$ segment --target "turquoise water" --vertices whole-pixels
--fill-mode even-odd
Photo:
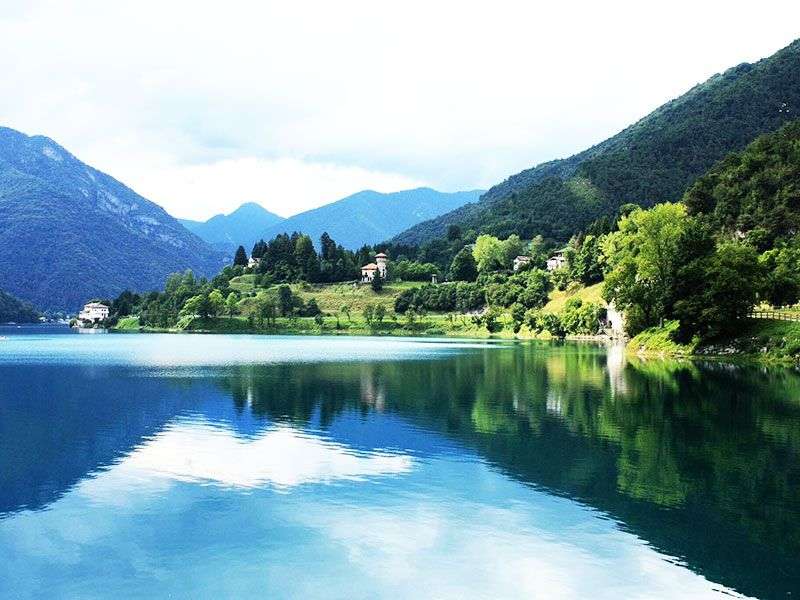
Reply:
[[[698,598],[728,596],[783,598],[800,593],[800,379],[794,370],[628,361],[619,349],[590,345],[399,339],[160,335],[77,335],[64,329],[0,328],[0,529],[0,596],[5,598],[206,597],[331,598]]]

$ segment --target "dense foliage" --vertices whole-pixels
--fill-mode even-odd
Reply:
[[[762,251],[774,246],[777,240],[797,234],[800,230],[800,120],[788,124],[773,134],[761,136],[741,152],[732,153],[697,181],[689,190],[683,200],[691,214],[703,215],[712,226],[727,234],[743,238]]]
[[[741,149],[758,135],[776,130],[783,124],[797,117],[800,110],[800,39],[772,56],[753,64],[742,64],[710,79],[678,98],[669,102],[615,136],[568,159],[549,162],[523,172],[490,189],[477,204],[469,205],[430,221],[424,222],[397,236],[394,242],[406,244],[422,244],[432,239],[443,238],[448,227],[452,225],[502,237],[515,233],[528,240],[538,234],[562,243],[600,217],[614,214],[622,204],[629,203],[651,206],[659,202],[678,200],[694,181],[728,153]]]

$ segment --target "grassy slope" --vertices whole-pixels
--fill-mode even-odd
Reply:
[[[563,291],[555,290],[550,293],[550,299],[543,309],[544,312],[553,313],[560,313],[563,309],[567,300],[573,297],[579,297],[585,302],[593,302],[605,306],[605,302],[601,297],[603,282],[586,287],[583,287],[575,291]]]
[[[627,348],[632,352],[648,355],[689,355],[715,357],[723,356],[728,357],[755,358],[768,361],[793,362],[800,360],[800,322],[752,319],[743,322],[736,336],[714,340],[700,344],[679,345],[670,339],[669,334],[675,327],[675,322],[668,323],[662,328],[651,328],[632,338]]]

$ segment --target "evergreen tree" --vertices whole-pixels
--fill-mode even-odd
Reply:
[[[383,288],[383,278],[381,277],[380,272],[376,271],[374,276],[371,282],[371,286],[372,290],[376,293],[380,293]]]
[[[240,245],[237,249],[235,255],[233,264],[241,266],[247,266],[248,262],[248,258],[244,247]]]

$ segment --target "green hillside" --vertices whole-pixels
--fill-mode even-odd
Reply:
[[[38,311],[30,304],[0,290],[0,323],[16,322],[17,323],[28,323],[37,322],[39,317]]]
[[[418,225],[393,238],[397,244],[420,244],[445,235],[448,226],[456,224],[466,231],[470,229],[503,237],[515,233],[529,239],[538,234],[557,241],[564,241],[600,216],[613,214],[622,204],[633,202],[648,207],[659,202],[678,200],[694,181],[730,152],[740,150],[760,134],[772,131],[800,115],[800,43],[799,39],[774,55],[753,64],[742,64],[712,78],[664,105],[613,137],[568,159],[552,161],[522,172],[491,188],[479,202]]]

